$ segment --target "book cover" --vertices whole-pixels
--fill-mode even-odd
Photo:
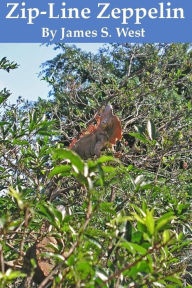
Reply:
[[[192,234],[191,230],[192,186],[192,107],[192,5],[190,0],[121,0],[102,1],[72,0],[58,1],[0,1],[0,232],[0,287],[18,288],[25,287],[61,287],[65,288],[96,287],[121,288],[192,287]]]

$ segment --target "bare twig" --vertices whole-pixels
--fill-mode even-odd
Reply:
[[[4,275],[5,269],[5,265],[4,261],[3,248],[1,244],[0,245],[0,261],[1,271]]]
[[[114,202],[115,198],[115,187],[113,186],[112,185],[111,189],[110,202]]]

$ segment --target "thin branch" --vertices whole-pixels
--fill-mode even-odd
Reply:
[[[1,271],[4,275],[5,271],[5,265],[4,261],[3,248],[1,244],[0,245],[0,261]]]

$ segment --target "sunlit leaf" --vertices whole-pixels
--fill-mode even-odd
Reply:
[[[21,210],[24,208],[24,204],[21,193],[17,190],[16,190],[12,187],[10,187],[9,190],[9,194],[16,199],[18,205]]]
[[[150,140],[154,140],[156,137],[156,129],[154,124],[153,121],[149,120],[148,119],[147,126],[147,130]]]
[[[104,155],[100,157],[97,161],[97,163],[101,163],[99,164],[112,161],[113,162],[119,162],[119,160],[118,159],[111,156],[108,156]]]
[[[165,230],[164,232],[163,230],[163,243],[167,243],[168,242],[170,238],[170,234],[169,230]]]
[[[123,247],[127,249],[133,254],[135,255],[136,251],[137,252],[142,255],[145,255],[147,251],[145,248],[140,245],[138,245],[138,244],[126,241],[123,241],[119,243],[119,246]]]
[[[130,133],[128,134],[140,140],[141,142],[146,143],[150,143],[150,141],[141,134],[140,133],[136,133],[132,132],[134,133]]]
[[[86,236],[89,240],[89,241],[100,249],[102,248],[102,246],[99,242],[98,240],[91,236],[87,234],[85,234]]]
[[[50,172],[48,177],[50,178],[56,175],[61,174],[67,176],[65,175],[70,175],[71,167],[70,165],[62,165],[58,166],[52,169],[52,171]]]
[[[148,230],[152,236],[154,233],[155,221],[153,217],[154,210],[148,211],[150,210],[146,210],[146,225],[148,229]]]
[[[162,228],[169,222],[174,219],[175,219],[175,216],[173,216],[173,212],[169,212],[165,214],[158,219],[156,223],[156,231],[158,231]]]
[[[80,156],[73,152],[73,151],[65,149],[55,149],[53,155],[54,159],[58,159],[65,160],[63,159],[70,160],[71,164],[75,166],[82,174],[84,170],[84,163],[80,157]]]

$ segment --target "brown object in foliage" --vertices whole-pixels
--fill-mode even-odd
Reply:
[[[107,146],[109,144],[113,145],[117,142],[116,141],[121,139],[122,137],[122,130],[121,123],[118,117],[113,114],[113,110],[111,105],[107,105],[101,114],[101,116],[96,119],[98,124],[94,125],[90,125],[86,131],[81,135],[79,140],[74,139],[71,143],[70,148],[74,151],[82,157],[80,158],[86,159],[91,157],[95,155],[98,157],[101,155],[101,150]]]
[[[43,278],[47,277],[54,267],[55,265],[54,261],[48,257],[43,256],[42,253],[50,252],[54,253],[54,249],[49,245],[53,245],[55,246],[57,245],[57,241],[54,237],[46,236],[44,238],[38,239],[34,245],[28,249],[26,254],[24,260],[23,268],[24,272],[30,275],[33,269],[31,263],[31,259],[34,259],[37,265],[34,271],[33,279],[32,280],[36,283],[40,283],[45,279]],[[48,229],[48,224],[46,223],[47,224],[44,223],[41,228],[41,231],[44,232]]]
[[[184,161],[183,162],[183,169],[186,170],[187,170],[188,166],[188,163]]]

